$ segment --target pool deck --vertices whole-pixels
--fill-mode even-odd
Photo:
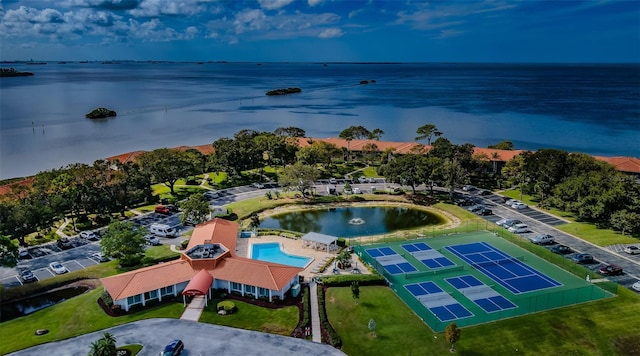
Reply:
[[[236,254],[241,257],[250,257],[250,248],[251,244],[255,243],[278,242],[282,243],[283,250],[289,254],[313,258],[312,262],[299,274],[309,281],[311,278],[326,275],[333,275],[333,268],[329,267],[322,273],[316,273],[312,272],[322,266],[329,259],[337,256],[337,251],[331,251],[327,254],[326,249],[321,249],[317,250],[310,247],[303,247],[304,241],[301,239],[294,239],[277,236],[270,235],[266,236],[260,236],[249,238],[237,238]],[[371,273],[358,259],[357,255],[352,254],[352,264],[357,261],[357,266],[362,274],[369,274]],[[352,274],[351,270],[340,270],[339,274]]]

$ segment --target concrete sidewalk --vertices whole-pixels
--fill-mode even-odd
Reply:
[[[319,309],[317,295],[317,284],[313,280],[310,284],[310,299],[311,313],[312,335],[312,341],[317,343],[321,343],[322,339],[321,335],[321,331],[319,313]]]
[[[180,319],[185,320],[198,321],[206,305],[206,296],[195,296],[189,304],[183,313]]]

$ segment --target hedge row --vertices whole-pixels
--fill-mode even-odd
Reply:
[[[345,275],[327,276],[321,278],[323,284],[328,287],[339,287],[350,286],[352,282],[357,281],[360,286],[381,285],[386,285],[386,280],[381,276],[377,274],[362,274],[358,275]]]
[[[326,313],[325,304],[325,293],[324,289],[320,285],[317,289],[319,314],[320,321],[323,331],[324,331],[323,336],[325,336],[325,341],[332,345],[334,347],[339,349],[342,345],[342,341],[340,337],[332,326],[328,320]],[[327,335],[329,340],[327,340]]]
[[[310,320],[310,313],[311,315],[310,306],[310,291],[308,285],[306,285],[303,290],[303,317],[302,322],[300,326],[303,328],[309,327],[311,323]]]

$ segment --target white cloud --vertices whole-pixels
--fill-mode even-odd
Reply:
[[[312,7],[314,7],[319,4],[323,2],[323,0],[308,0],[308,5]]]
[[[269,10],[273,10],[282,8],[283,7],[288,5],[294,1],[292,0],[258,0],[258,2],[262,8]]]
[[[340,37],[344,34],[342,30],[338,28],[330,28],[323,30],[318,36],[318,37],[323,38],[331,38]]]
[[[207,8],[205,4],[201,2],[192,0],[142,0],[137,7],[127,12],[136,17],[159,17],[163,15],[182,16],[186,16],[195,15],[206,11]]]

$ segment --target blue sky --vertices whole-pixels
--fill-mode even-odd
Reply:
[[[471,1],[351,0],[262,0],[240,1],[204,0],[42,0],[22,1],[2,0],[0,12],[0,60],[109,60],[114,59],[200,61],[322,61],[477,62],[640,62],[640,1],[575,1],[571,0],[539,1],[528,0],[520,1],[486,0]]]

